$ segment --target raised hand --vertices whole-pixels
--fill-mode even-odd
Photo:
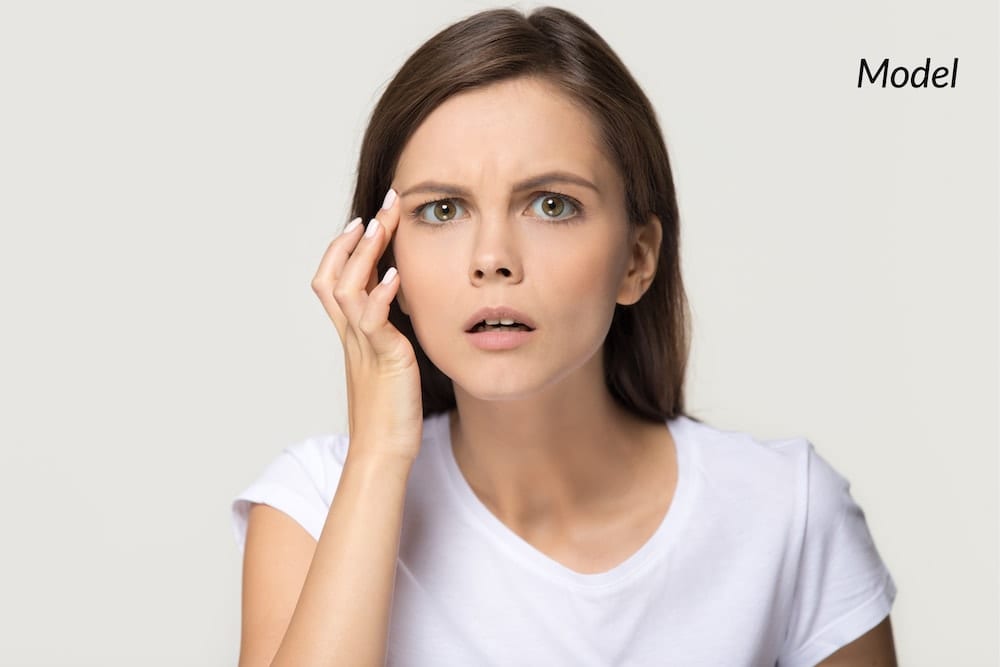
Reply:
[[[423,420],[419,372],[413,348],[409,341],[388,319],[390,305],[398,290],[401,278],[392,266],[380,282],[376,273],[378,263],[399,223],[399,207],[397,194],[390,189],[381,209],[365,227],[357,217],[327,248],[311,285],[337,329],[345,355],[350,437],[349,457],[354,458],[371,454],[397,456],[413,461],[420,448]]]

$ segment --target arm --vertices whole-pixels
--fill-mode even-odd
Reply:
[[[890,617],[886,616],[884,620],[856,640],[842,647],[818,664],[817,667],[897,667]]]
[[[239,667],[319,665],[368,665],[381,667],[384,663],[406,486],[412,461],[390,456],[375,455],[352,459],[349,454],[323,529],[312,555],[308,551],[311,539],[294,521],[276,510],[254,508],[248,530],[244,567],[243,624]]]
[[[850,493],[850,482],[817,453],[810,442],[807,449],[808,488],[805,531],[798,569],[792,614],[779,663],[800,665],[894,667],[896,663],[892,642],[889,616],[896,593],[895,583],[873,540],[864,512]]]

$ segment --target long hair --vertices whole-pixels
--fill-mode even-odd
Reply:
[[[420,46],[398,70],[374,108],[361,145],[356,183],[348,219],[377,210],[392,178],[403,147],[421,123],[439,104],[458,93],[520,76],[540,77],[556,86],[593,118],[599,130],[598,144],[623,176],[629,227],[647,224],[650,212],[660,219],[663,231],[657,269],[651,285],[637,302],[628,306],[617,304],[602,353],[607,387],[616,401],[632,412],[653,422],[684,415],[699,421],[684,410],[684,381],[689,351],[690,315],[681,275],[679,244],[679,212],[667,151],[652,105],[617,55],[591,27],[573,13],[554,7],[540,7],[525,15],[509,7],[481,11],[443,29]],[[429,360],[416,337],[409,318],[393,300],[388,320],[412,342],[419,367],[424,416],[456,407],[452,381]],[[378,263],[378,276],[394,264],[391,245]]]

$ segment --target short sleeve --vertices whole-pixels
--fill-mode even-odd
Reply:
[[[810,442],[806,461],[808,478],[805,530],[787,636],[777,663],[778,667],[811,667],[874,627],[889,614],[896,595],[896,586],[873,541],[863,511],[850,495],[850,483],[816,452]]]
[[[287,447],[267,465],[261,474],[231,502],[231,517],[235,536],[240,552],[244,552],[249,511],[253,503],[266,504],[283,512],[295,520],[318,541],[322,531],[343,466],[346,436],[338,434],[310,438]]]

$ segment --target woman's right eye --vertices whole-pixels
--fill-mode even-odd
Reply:
[[[420,223],[436,226],[450,223],[455,216],[455,209],[458,208],[453,199],[440,199],[424,202],[411,211],[411,217],[416,219]],[[433,217],[433,221],[425,219],[421,214],[424,210],[429,208]]]

